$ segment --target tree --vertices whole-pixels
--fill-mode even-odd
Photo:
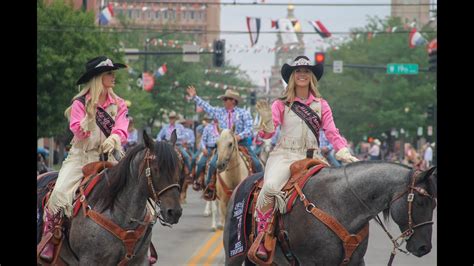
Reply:
[[[421,72],[417,75],[387,75],[384,70],[344,68],[344,74],[334,74],[331,70],[327,71],[320,84],[320,90],[331,106],[337,127],[347,138],[355,141],[362,140],[363,136],[368,134],[378,136],[392,128],[403,128],[415,133],[417,126],[426,126],[426,119],[424,115],[427,105],[436,101],[436,93],[434,89],[436,82],[436,76],[429,72]],[[357,29],[353,30],[355,36],[360,32],[380,31],[375,37],[369,38],[363,35],[344,44],[337,50],[328,51],[328,58],[336,60],[343,60],[347,64],[386,65],[390,63],[416,63],[422,68],[427,67],[428,57],[426,48],[422,46],[412,49],[408,47],[408,33],[390,33],[388,29],[396,26],[403,30],[399,19],[395,18],[383,21],[375,18],[369,20],[369,24],[363,29]],[[432,38],[434,34],[429,33],[428,39]],[[410,112],[404,111],[407,106]]]
[[[54,1],[50,4],[39,2],[37,7],[38,27],[37,52],[37,137],[56,137],[65,136],[69,133],[67,120],[64,115],[64,111],[71,103],[72,97],[78,93],[75,83],[85,69],[85,62],[90,59],[99,55],[106,55],[118,62],[122,61],[122,56],[119,52],[119,43],[114,35],[101,34],[95,23],[94,13],[76,10],[62,1]]]

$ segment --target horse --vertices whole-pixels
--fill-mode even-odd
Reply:
[[[177,224],[182,214],[182,210],[179,200],[178,170],[179,162],[177,155],[172,145],[161,141],[155,142],[143,131],[144,143],[139,144],[129,150],[123,158],[115,165],[108,169],[86,198],[81,197],[82,208],[67,224],[60,251],[59,258],[68,265],[122,265],[126,263],[132,265],[145,265],[149,263],[147,253],[151,240],[152,227],[158,218],[163,225]],[[172,132],[172,144],[176,143],[176,132]],[[150,209],[152,205],[160,209],[155,214]],[[153,198],[154,203],[147,206],[148,198]],[[42,197],[38,197],[38,201],[42,202]],[[38,217],[42,213],[38,209]],[[38,184],[42,183],[39,178]]]
[[[272,148],[271,139],[262,139],[263,142],[259,156],[260,161],[261,159],[262,165],[265,165],[268,158],[270,151],[271,153]]]
[[[423,171],[419,171],[402,164],[379,161],[360,161],[337,168],[325,167],[316,175],[312,175],[306,184],[291,211],[281,216],[289,241],[289,246],[294,257],[300,265],[340,265],[346,257],[341,239],[320,220],[316,216],[312,211],[315,206],[332,216],[351,234],[355,234],[365,228],[367,233],[367,237],[362,238],[346,265],[365,265],[364,258],[368,245],[368,222],[375,217],[383,226],[377,215],[382,211],[387,222],[390,215],[403,233],[396,241],[398,249],[400,239],[406,240],[406,249],[419,258],[431,251],[432,222],[433,212],[436,206],[437,190],[437,176],[435,167]],[[224,231],[225,265],[241,265],[245,258],[246,265],[254,265],[247,257],[247,252],[251,243],[246,246],[244,254],[230,259],[229,248],[230,225],[231,214],[226,221]],[[273,262],[279,265],[288,265],[280,245],[276,245],[276,249]],[[235,192],[230,199],[228,212],[232,211]],[[247,228],[253,218],[251,214],[247,214]],[[247,231],[247,238],[251,230]]]
[[[226,129],[221,131],[217,142],[217,150],[218,154],[217,163],[217,169],[219,173],[217,174],[216,189],[217,198],[220,212],[220,222],[217,226],[220,230],[225,223],[225,219],[227,211],[227,205],[233,190],[243,179],[247,177],[250,173],[242,156],[240,153],[237,140],[234,134],[235,127],[232,130]]]

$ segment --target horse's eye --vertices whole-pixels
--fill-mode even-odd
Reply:
[[[232,147],[232,143],[229,143],[228,147]]]

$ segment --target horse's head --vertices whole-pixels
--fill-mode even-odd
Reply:
[[[174,146],[176,142],[176,133],[174,130],[171,137],[171,142],[161,141],[155,142],[144,131],[143,136],[145,145],[149,153],[145,155],[146,165],[150,170],[145,171],[149,182],[148,189],[149,197],[153,198],[156,201],[160,208],[160,213],[164,221],[170,224],[174,224],[178,222],[182,214],[182,209],[180,203],[179,184],[178,186],[180,163],[176,152]]]
[[[434,208],[436,207],[437,189],[437,175],[436,168],[433,167],[427,170],[411,175],[407,190],[395,196],[391,204],[390,211],[392,218],[397,224],[402,232],[402,237],[407,241],[406,249],[417,257],[420,257],[430,252],[432,247],[431,241],[432,233],[432,221]]]
[[[220,172],[225,170],[229,164],[229,162],[232,156],[233,152],[238,151],[238,145],[237,141],[233,132],[233,130],[225,129],[220,132],[220,133],[219,137],[216,143],[217,143],[217,149],[218,155],[217,164],[217,168]]]

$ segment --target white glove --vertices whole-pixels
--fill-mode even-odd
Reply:
[[[102,144],[101,146],[103,154],[104,153],[109,153],[113,151],[115,149],[119,150],[119,147],[121,143],[120,138],[117,134],[111,134]]]
[[[267,101],[263,100],[259,100],[256,105],[256,109],[259,114],[261,118],[259,126],[259,129],[264,130],[262,131],[270,133],[274,131],[274,125],[272,117],[272,112],[270,107]]]
[[[358,159],[352,155],[347,147],[345,147],[341,149],[336,153],[335,154],[335,158],[346,163],[356,162],[360,160]]]

